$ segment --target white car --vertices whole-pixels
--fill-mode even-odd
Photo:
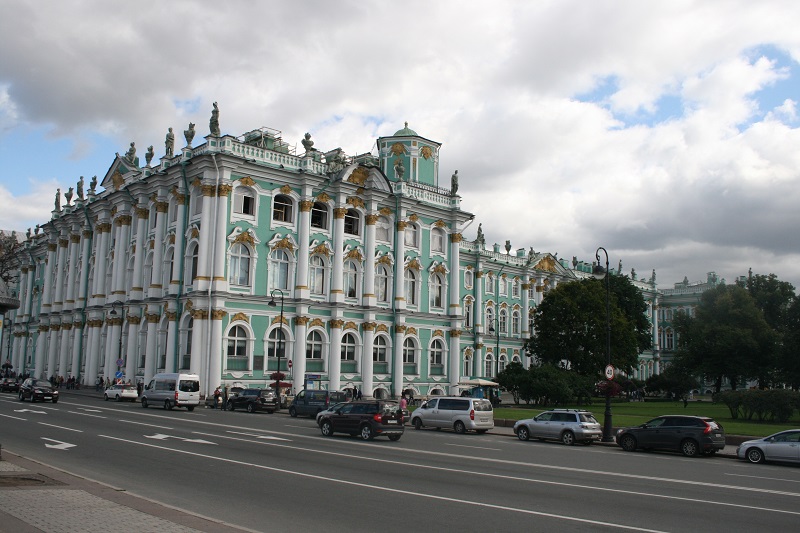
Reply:
[[[104,400],[112,399],[117,401],[128,400],[136,402],[138,398],[137,390],[135,386],[127,384],[115,384],[104,391]]]
[[[800,429],[793,429],[774,434],[765,438],[743,442],[737,449],[737,455],[739,459],[746,460],[752,463],[760,463],[765,461],[788,462],[792,462],[796,463],[800,462]]]

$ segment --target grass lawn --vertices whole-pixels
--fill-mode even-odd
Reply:
[[[727,435],[739,435],[766,436],[784,430],[800,427],[800,415],[796,412],[787,424],[761,423],[739,419],[735,420],[731,418],[729,409],[722,403],[713,403],[709,400],[690,401],[685,409],[682,402],[638,402],[612,403],[613,426],[618,427],[639,425],[657,416],[668,414],[680,414],[708,416],[713,418],[722,425]],[[519,406],[508,406],[495,409],[494,414],[495,419],[519,419],[530,418],[547,409],[540,406],[527,405],[521,402]],[[569,405],[565,408],[584,409],[591,411],[600,423],[604,423],[605,404],[603,398],[595,398],[590,406]]]

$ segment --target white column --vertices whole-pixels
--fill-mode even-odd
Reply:
[[[53,242],[48,242],[47,247],[48,251],[43,282],[42,309],[42,313],[49,313],[52,303],[52,298],[53,294],[52,287],[52,272],[56,262],[56,258],[57,244]]]
[[[169,373],[176,372],[176,368],[178,365],[176,363],[178,356],[176,352],[177,347],[176,338],[178,334],[177,321],[177,312],[173,309],[167,311],[166,314],[168,322],[166,341],[166,356],[164,372]],[[170,307],[174,306],[174,302],[170,302]]]
[[[159,298],[163,296],[163,288],[162,281],[164,265],[163,265],[164,239],[168,206],[168,202],[157,201],[154,206],[157,212],[154,238],[152,268],[150,284],[147,292],[148,298]]]
[[[126,320],[128,324],[127,341],[124,356],[126,364],[125,371],[126,375],[126,379],[130,379],[132,384],[136,384],[136,377],[138,369],[138,359],[139,355],[138,350],[139,347],[138,336],[139,325],[142,318],[138,315],[139,311],[129,308],[126,316]]]
[[[344,217],[347,211],[347,208],[335,208],[334,213],[333,236],[333,244],[334,252],[330,296],[330,301],[340,303],[344,301],[343,285],[344,235]]]
[[[304,388],[305,384],[306,362],[306,344],[307,326],[309,319],[307,316],[298,316],[294,319],[295,323],[295,335],[294,352],[292,362],[292,373],[293,386],[295,393]]]
[[[21,348],[21,338],[20,333],[21,332],[17,331],[12,334],[14,335],[12,351],[12,364],[15,369],[23,370],[24,355]],[[42,377],[39,375],[33,376],[37,378]]]
[[[475,273],[474,282],[476,288],[475,293],[475,298],[473,310],[473,314],[474,330],[477,335],[483,333],[485,330],[482,323],[485,318],[485,311],[483,301],[483,292],[484,292],[482,280],[483,276],[483,272],[480,269],[482,264],[478,263]],[[482,375],[477,373],[474,375]]]
[[[330,349],[328,355],[328,373],[329,381],[328,390],[339,390],[341,386],[341,346],[343,321],[338,319],[333,319],[329,321],[330,327]]]
[[[373,307],[377,304],[375,292],[375,260],[376,238],[376,223],[380,215],[372,214],[365,215],[365,248],[364,271],[364,293],[362,299],[362,305],[368,307]],[[366,392],[371,396],[371,389]],[[370,350],[370,362],[371,360],[371,348]]]
[[[116,368],[116,361],[118,356],[120,335],[121,331],[121,317],[115,316],[106,318],[106,342],[104,351],[103,366],[102,370],[103,378],[113,381]]]
[[[83,384],[87,386],[94,386],[98,372],[99,355],[101,335],[102,319],[95,318],[86,323],[89,328],[89,355],[85,369],[85,373],[83,376]]]
[[[405,221],[399,220],[399,212],[398,215],[398,220],[396,224],[395,245],[394,286],[394,297],[396,310],[406,310],[405,287],[405,259],[404,261],[405,246],[404,231],[407,224]],[[402,372],[400,376],[401,385],[402,387]]]
[[[90,259],[92,232],[86,229],[82,231],[81,240],[81,270],[79,274],[78,289],[75,308],[82,309],[87,302],[88,280],[88,274],[90,267],[89,263]],[[79,369],[75,369],[76,375]],[[82,349],[86,350],[85,345]]]
[[[145,313],[145,317],[147,325],[146,350],[144,374],[144,383],[147,384],[152,379],[156,372],[157,365],[158,329],[158,324],[161,316],[157,313]]]
[[[147,232],[147,225],[149,217],[149,209],[138,207],[134,209],[137,219],[137,229],[134,254],[133,279],[130,294],[130,299],[137,300],[141,300],[145,294],[145,286],[151,281],[142,279],[143,264],[146,253],[145,247]]]
[[[405,324],[399,323],[395,323],[394,328],[394,335],[393,348],[394,352],[392,360],[392,394],[394,398],[401,398],[404,383],[403,362],[403,341],[406,328]]]
[[[176,200],[177,216],[175,236],[173,269],[171,275],[169,290],[170,295],[176,295],[179,291],[179,281],[182,277],[182,269],[184,266],[186,233],[187,229],[184,225],[187,195],[175,192],[174,196]]]
[[[59,359],[57,372],[55,372],[55,376],[62,376],[66,379],[68,376],[68,358],[71,345],[69,336],[72,325],[69,321],[70,317],[68,314],[67,316],[62,317],[62,323],[60,333]]]
[[[450,300],[450,308],[449,315],[462,315],[461,307],[460,290],[461,285],[460,278],[460,243],[463,237],[460,233],[454,233],[450,235],[450,278],[449,282]]]
[[[67,238],[60,238],[58,244],[57,262],[55,267],[57,272],[56,277],[56,285],[54,295],[53,310],[57,312],[61,311],[63,305],[64,293],[64,270],[66,259],[67,246],[69,242]],[[52,372],[52,368],[47,371]]]
[[[114,268],[112,278],[112,293],[120,300],[124,299],[127,292],[126,288],[127,252],[130,239],[130,229],[132,220],[132,216],[128,214],[120,214],[114,221],[117,227],[116,232],[114,255]]]
[[[299,203],[300,207],[298,242],[297,269],[296,274],[295,292],[296,298],[305,299],[310,298],[310,290],[308,284],[309,251],[310,239],[310,216],[313,205],[313,200],[304,200]],[[303,359],[305,359],[305,354],[303,353]],[[295,387],[299,391],[301,388]],[[293,364],[297,364],[296,360]]]
[[[225,184],[220,184],[216,203],[217,213],[217,224],[214,230],[216,233],[216,245],[214,250],[213,282],[214,290],[221,291],[228,291],[228,281],[225,275],[225,267],[227,254],[226,243],[228,212],[228,199],[232,186]]]
[[[206,309],[199,309],[195,308],[192,312],[193,320],[192,333],[192,348],[190,366],[190,372],[195,374],[202,375],[205,371],[205,366],[202,364],[204,359],[203,351],[207,349],[207,345],[205,329],[208,325],[208,318]]]
[[[69,365],[69,370],[68,374],[77,378],[80,373],[80,364],[82,349],[83,347],[83,352],[87,352],[87,347],[82,345],[81,341],[83,336],[83,331],[84,325],[80,320],[79,316],[77,314],[73,326],[73,338],[71,358]]]
[[[364,396],[370,398],[373,396],[374,382],[373,350],[374,346],[374,335],[377,324],[374,322],[365,322],[363,325],[363,343],[361,372],[362,376],[362,380],[361,389]],[[370,262],[375,263],[370,258]],[[367,257],[373,257],[373,254]]]
[[[211,342],[208,348],[209,368],[206,380],[206,390],[201,392],[207,394],[213,393],[214,388],[220,383],[222,372],[222,340],[223,334],[222,319],[226,313],[219,311],[212,311],[212,316],[210,321],[208,321],[208,326],[211,327]],[[203,381],[201,376],[201,382]]]
[[[34,362],[34,366],[30,371],[31,375],[37,377],[41,376],[44,371],[45,357],[48,337],[49,325],[45,324],[41,324],[38,328],[38,335]],[[21,368],[16,362],[12,362],[16,371]],[[4,335],[11,335],[12,333],[10,328],[6,331],[4,331]]]
[[[59,343],[60,323],[56,324],[51,324],[49,337],[47,367],[45,377],[48,378],[55,374]]]
[[[448,353],[450,394],[453,395],[458,395],[459,390],[458,386],[461,376],[462,363],[460,357],[460,343],[461,329],[451,329],[450,332],[449,353]]]
[[[198,261],[196,283],[196,290],[201,291],[207,291],[211,281],[211,270],[213,263],[213,259],[211,249],[211,244],[213,236],[213,215],[216,208],[216,189],[214,185],[204,185],[201,187],[203,198],[200,233],[198,248]],[[226,225],[224,220],[222,223]]]
[[[21,302],[20,317],[22,321],[27,322],[30,316],[31,296],[35,267],[30,267],[26,265],[20,268],[19,285],[20,289],[20,297],[24,300]]]
[[[105,291],[107,260],[111,228],[111,223],[99,223],[95,228],[99,239],[95,254],[95,268],[92,292],[90,296],[90,301],[100,298],[104,299],[106,296]]]
[[[66,299],[64,303],[64,310],[70,310],[75,308],[76,291],[78,288],[78,283],[76,276],[81,274],[78,268],[78,257],[80,250],[81,235],[77,232],[80,228],[75,228],[76,232],[70,235],[69,239],[70,243],[68,248],[69,262],[69,270],[67,278],[67,286]]]

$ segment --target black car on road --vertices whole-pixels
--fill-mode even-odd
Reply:
[[[674,415],[666,415],[655,418],[644,424],[638,426],[619,429],[616,435],[616,442],[623,450],[632,452],[638,449],[650,450],[654,449],[674,451],[679,451],[690,458],[699,455],[712,455],[725,447],[725,434],[722,426],[710,418],[698,416]]]
[[[238,393],[228,398],[227,409],[233,411],[237,408],[246,410],[247,412],[254,413],[258,411],[265,411],[271,414],[277,410],[277,399],[275,395],[272,391],[262,389],[252,388],[242,390]]]
[[[27,378],[20,387],[18,395],[20,402],[28,398],[31,402],[40,401],[50,401],[54,404],[58,402],[59,396],[59,392],[51,385],[49,381],[39,379]]]
[[[371,440],[377,436],[386,436],[393,441],[399,440],[404,432],[404,420],[401,408],[397,401],[377,400],[368,400],[342,403],[335,408],[325,412],[317,420],[323,436],[331,436],[335,433],[347,433],[353,436],[358,435],[364,440]]]
[[[0,392],[15,392],[15,393],[19,391],[19,382],[14,378],[3,378],[0,382]]]

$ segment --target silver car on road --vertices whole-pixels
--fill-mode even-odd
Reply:
[[[761,439],[752,440],[743,442],[737,449],[737,455],[739,459],[746,460],[752,463],[760,463],[766,461],[787,462],[800,463],[800,429],[794,429],[777,433]]]

